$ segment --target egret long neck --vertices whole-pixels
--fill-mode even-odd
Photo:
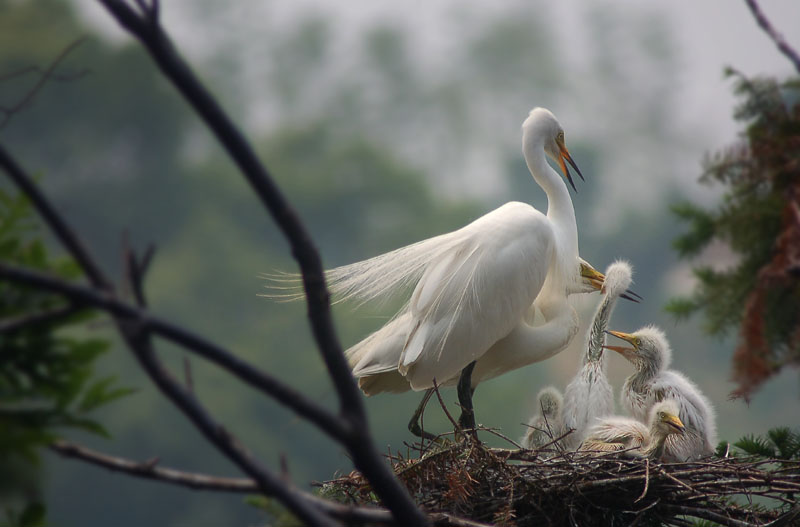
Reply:
[[[603,346],[605,342],[605,332],[608,327],[608,322],[617,300],[617,295],[610,291],[608,291],[601,302],[597,310],[590,329],[587,349],[583,359],[583,364],[590,362],[599,362],[603,363]]]
[[[548,205],[547,216],[553,223],[557,230],[557,238],[565,255],[578,257],[578,238],[575,213],[568,189],[562,177],[550,167],[546,160],[543,143],[533,137],[534,133],[523,137],[523,151],[526,163],[535,181],[542,187],[548,198]]]
[[[514,350],[513,357],[508,357],[520,367],[547,359],[555,355],[567,347],[579,329],[579,321],[577,313],[566,300],[549,302],[539,306],[546,322],[537,326],[530,326],[524,322],[517,325],[508,336],[499,341],[505,350]]]
[[[648,443],[642,449],[642,456],[656,459],[660,459],[664,453],[667,434],[656,425],[655,424],[650,427],[650,438]]]

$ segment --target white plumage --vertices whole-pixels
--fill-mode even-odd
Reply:
[[[614,416],[602,418],[588,430],[587,436],[580,446],[578,450],[603,452],[614,451],[624,451],[628,455],[638,457],[645,457],[659,460],[665,457],[665,443],[671,438],[681,437],[685,432],[684,425],[678,416],[679,406],[677,402],[672,400],[665,400],[653,406],[648,414],[647,425],[636,419]]]
[[[410,323],[411,317],[409,313],[403,313],[379,330],[349,349],[346,353],[355,377],[359,378],[359,386],[367,396],[385,392],[401,393],[411,389],[410,383],[399,371],[397,366],[403,351],[405,329]],[[478,359],[471,378],[473,388],[484,381],[530,363],[540,361],[560,350],[558,345],[547,344],[551,328],[558,328],[562,322],[561,318],[553,316],[554,308],[545,306],[550,319],[536,326],[531,326],[529,333],[537,335],[539,346],[537,350],[530,350],[526,353],[517,353],[518,347],[507,345],[514,336],[510,336],[491,348]],[[569,282],[568,295],[597,291],[604,285],[605,276],[580,257],[576,271],[576,280]],[[538,308],[536,301],[524,319],[529,323],[535,318],[546,319]],[[436,381],[441,386],[451,386],[456,384],[458,376],[440,382]],[[564,308],[564,316],[570,315],[574,312]]]
[[[679,405],[679,416],[686,428],[686,433],[680,436],[672,436],[667,439],[665,459],[672,461],[685,461],[713,454],[717,439],[714,410],[711,404],[696,385],[679,372],[668,369],[671,361],[671,348],[663,332],[654,326],[647,326],[631,334],[613,331],[611,334],[632,344],[632,347],[606,346],[622,355],[634,365],[635,372],[626,379],[620,397],[621,405],[638,419],[643,419],[654,405],[663,400],[672,399]]]
[[[554,387],[550,386],[542,389],[537,396],[537,411],[528,422],[528,428],[521,441],[522,445],[526,448],[533,449],[542,447],[551,443],[562,435],[564,430],[561,422],[562,394]]]
[[[598,306],[588,333],[580,369],[565,389],[562,419],[565,432],[572,428],[573,432],[564,438],[563,443],[566,448],[573,449],[581,443],[589,427],[597,418],[612,415],[614,411],[614,399],[613,390],[607,379],[605,361],[602,347],[605,343],[605,332],[608,326],[608,322],[618,299],[630,285],[632,278],[632,268],[627,262],[617,261],[608,267],[603,288],[605,295]]]
[[[465,366],[478,359],[473,376],[478,381],[551,356],[566,347],[578,329],[577,313],[566,301],[568,291],[582,289],[579,279],[578,239],[573,207],[565,182],[546,162],[547,155],[560,164],[569,179],[565,161],[576,168],[565,146],[563,130],[550,111],[536,107],[523,124],[523,153],[532,175],[548,196],[547,216],[522,202],[509,202],[460,229],[367,260],[331,270],[327,275],[332,292],[340,300],[352,298],[364,301],[388,296],[404,286],[415,286],[409,302],[387,324],[345,352],[362,389],[368,394],[391,391],[431,389],[435,378],[439,384],[454,383]],[[545,322],[536,328],[526,323],[537,308]]]

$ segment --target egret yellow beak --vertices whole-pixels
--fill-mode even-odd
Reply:
[[[597,271],[592,265],[580,258],[580,275],[584,282],[591,286],[594,290],[598,290],[604,293],[605,275],[601,272]],[[642,297],[630,289],[627,289],[625,293],[621,295],[621,297],[633,302],[638,303],[642,300]]]
[[[672,415],[667,415],[664,420],[667,424],[674,428],[678,433],[683,434],[685,431],[685,426],[679,418],[678,416]]]
[[[581,278],[583,279],[596,290],[602,290],[605,280],[605,275],[594,268],[587,262],[582,261],[580,265],[580,270]]]
[[[586,181],[580,170],[572,158],[563,141],[559,141],[558,146],[560,151],[559,162],[562,171],[575,192],[577,191],[571,175],[565,162],[568,162],[575,170],[582,180]]]

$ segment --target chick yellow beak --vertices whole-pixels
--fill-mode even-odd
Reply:
[[[624,355],[628,353],[637,349],[634,343],[636,337],[630,334],[617,331],[606,331],[606,333],[626,341],[632,344],[632,347],[618,346],[610,346],[606,345],[602,347],[605,349],[608,349]]]
[[[685,426],[679,418],[678,416],[672,415],[667,415],[664,421],[673,428],[680,434],[684,434],[685,430]]]

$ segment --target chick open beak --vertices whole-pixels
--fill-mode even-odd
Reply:
[[[580,170],[572,158],[566,147],[562,142],[558,144],[560,152],[559,163],[565,176],[575,192],[577,191],[571,175],[565,161],[568,162],[581,178],[581,180],[585,180]]]
[[[612,346],[604,345],[603,348],[611,350],[626,356],[628,353],[637,351],[634,344],[633,347],[617,346]],[[604,332],[613,336],[621,339],[633,344],[635,338],[633,335],[621,332],[615,331],[606,331]]]

